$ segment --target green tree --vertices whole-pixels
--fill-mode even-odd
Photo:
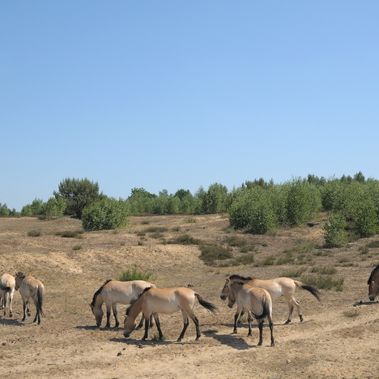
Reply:
[[[329,217],[328,222],[324,225],[325,237],[325,243],[326,247],[341,247],[346,245],[348,241],[347,223],[345,217],[340,213],[332,213]]]
[[[92,182],[87,179],[74,179],[66,178],[59,184],[57,192],[53,192],[56,199],[63,198],[65,201],[67,206],[66,207],[65,213],[80,219],[84,208],[89,205],[100,199],[103,195],[99,194],[99,188],[98,183]]]
[[[34,199],[31,204],[29,204],[23,207],[21,211],[21,215],[24,216],[39,216],[43,214],[44,207],[44,203],[42,200],[38,199]]]
[[[10,210],[4,202],[4,204],[0,203],[0,217],[5,217],[9,216],[11,212]]]
[[[121,200],[117,200],[110,198],[104,197],[89,205],[83,209],[82,216],[82,220],[83,228],[88,231],[114,229],[125,225],[127,221],[127,205],[125,201]]]
[[[54,218],[57,217],[62,217],[64,214],[67,204],[66,206],[66,201],[61,197],[55,198],[57,197],[52,197],[43,205],[43,209],[42,214],[48,219]]]

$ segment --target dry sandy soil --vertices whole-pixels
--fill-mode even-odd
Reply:
[[[42,279],[47,289],[44,309],[45,317],[40,326],[21,321],[21,297],[17,292],[14,301],[14,319],[0,316],[0,376],[10,378],[61,378],[65,377],[122,378],[379,378],[379,304],[352,307],[354,302],[367,299],[367,278],[374,264],[379,263],[379,249],[366,247],[374,238],[354,242],[344,249],[323,250],[319,248],[302,255],[301,265],[261,265],[269,255],[280,256],[284,250],[309,242],[322,247],[322,221],[317,226],[283,230],[269,236],[253,236],[230,231],[226,216],[172,216],[168,217],[132,217],[129,226],[119,231],[83,233],[79,238],[62,238],[57,232],[81,230],[78,220],[66,219],[43,221],[32,218],[0,219],[0,272],[24,271]],[[141,343],[142,331],[135,331],[129,339],[123,338],[122,329],[115,330],[95,329],[93,316],[88,305],[95,290],[108,278],[115,278],[134,264],[145,270],[153,272],[157,286],[185,286],[190,283],[206,299],[216,304],[220,309],[215,317],[198,305],[195,310],[201,322],[202,338],[194,342],[195,332],[192,323],[182,343],[175,342],[182,326],[181,315],[161,315],[161,323],[166,338],[165,342],[147,341]],[[287,305],[282,299],[274,300],[274,312],[276,347],[269,347],[269,330],[264,328],[264,346],[257,347],[257,328],[249,338],[245,325],[233,336],[231,323],[233,312],[218,298],[227,274],[240,273],[265,278],[280,276],[294,269],[310,270],[319,266],[335,267],[337,271],[332,277],[344,278],[343,291],[322,290],[322,305],[307,292],[298,291],[298,297],[303,307],[305,320],[302,324],[295,316],[291,325],[282,325],[287,316]],[[197,245],[168,244],[164,242],[185,233],[201,240],[226,245],[230,236],[238,236],[254,246],[255,264],[226,267],[207,266],[199,259],[200,251]],[[160,234],[145,232],[149,228],[158,226],[166,228]],[[27,236],[31,230],[41,231],[40,237]],[[150,336],[157,334],[154,328]]]

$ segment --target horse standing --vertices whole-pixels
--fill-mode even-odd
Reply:
[[[39,325],[43,314],[43,301],[45,292],[45,288],[42,282],[30,275],[26,276],[23,272],[18,272],[15,276],[15,289],[20,291],[21,296],[23,301],[23,316],[22,321],[25,321],[28,313],[28,304],[31,297],[36,308],[36,314],[33,323],[37,321]]]
[[[13,311],[12,307],[15,288],[16,283],[15,282],[15,278],[11,275],[7,273],[5,273],[1,276],[0,281],[0,299],[3,305],[4,309],[4,316],[6,316],[6,312],[8,309],[8,313],[9,317],[13,317]]]
[[[379,265],[377,265],[372,271],[369,278],[367,283],[368,285],[368,296],[370,300],[370,301],[374,301],[376,296],[379,294]]]
[[[248,323],[249,327],[248,336],[251,336],[252,332],[251,327],[251,314],[258,321],[259,333],[259,339],[258,346],[261,346],[263,342],[263,329],[264,319],[267,318],[270,330],[271,338],[271,346],[275,346],[275,342],[273,334],[272,309],[272,300],[268,291],[262,288],[254,287],[241,281],[228,280],[228,295],[227,293],[228,301],[228,305],[231,309],[236,302],[237,304],[237,311],[234,318],[234,328],[233,332],[237,333],[237,322],[239,315],[243,312],[248,312]]]
[[[102,306],[104,302],[106,305],[106,316],[107,318],[106,327],[110,329],[110,322],[111,308],[115,319],[115,327],[119,327],[119,322],[117,316],[117,303],[128,305],[135,301],[145,288],[150,287],[156,287],[152,283],[140,280],[128,281],[107,280],[103,284],[94,294],[92,301],[90,304],[91,310],[95,317],[97,327],[101,326],[103,315],[103,311]]]
[[[124,336],[128,338],[136,326],[135,321],[141,311],[145,319],[145,333],[142,340],[148,339],[149,320],[152,315],[155,320],[159,335],[159,339],[163,339],[163,334],[160,327],[160,322],[158,317],[158,313],[170,314],[181,310],[183,321],[183,328],[177,340],[179,342],[183,338],[189,323],[189,316],[195,324],[196,330],[196,341],[200,338],[201,334],[199,325],[199,321],[193,311],[196,300],[206,309],[213,313],[217,310],[216,306],[205,300],[198,294],[190,288],[180,287],[175,288],[146,288],[137,300],[128,308],[126,317],[124,323]]]
[[[228,280],[234,280],[241,281],[255,287],[263,288],[269,292],[272,298],[277,298],[282,296],[286,298],[288,304],[289,310],[288,317],[285,324],[291,323],[292,314],[295,306],[296,306],[299,318],[301,322],[304,320],[302,312],[299,301],[294,296],[296,288],[300,288],[306,290],[316,297],[317,300],[320,301],[320,293],[318,289],[314,287],[293,279],[285,277],[281,277],[267,280],[263,280],[255,278],[249,277],[245,277],[238,275],[231,275]],[[220,295],[221,299],[225,300],[227,298]],[[228,285],[226,282],[224,287]]]

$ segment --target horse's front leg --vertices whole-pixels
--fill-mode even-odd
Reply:
[[[143,315],[143,313],[139,323],[136,328],[136,330],[141,328],[143,326],[145,319]]]
[[[260,319],[262,320],[259,320],[259,325],[258,323],[259,331],[259,339],[258,346],[261,346],[263,342],[263,326],[264,320]]]
[[[160,325],[160,321],[157,313],[154,313],[153,316],[158,332],[160,341],[161,340],[163,340],[163,335]],[[150,316],[150,327],[152,323]]]
[[[251,320],[252,320],[251,316],[251,312],[249,310],[248,315],[248,336],[251,336],[252,335]]]
[[[24,299],[23,301],[23,316],[22,321],[25,321],[27,314],[27,310],[26,312],[27,307],[27,303]]]
[[[115,328],[118,328],[119,326],[119,321],[117,315],[118,315],[117,308],[117,303],[113,303],[112,305],[112,309],[115,320]]]
[[[145,322],[145,332],[143,337],[142,340],[146,340],[148,338],[149,324],[150,324],[149,321],[149,317],[146,317],[144,314]]]
[[[234,316],[234,323],[233,332],[231,333],[236,334],[237,334],[237,325],[240,313],[238,310],[237,311]]]
[[[110,323],[111,309],[111,305],[107,304],[106,305],[106,318],[107,316],[106,326],[104,327],[109,328],[110,328]]]

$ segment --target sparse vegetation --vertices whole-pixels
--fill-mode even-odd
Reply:
[[[30,237],[40,237],[42,233],[41,232],[40,230],[31,230],[26,234]]]
[[[68,231],[56,232],[55,235],[60,236],[64,238],[82,238],[83,231],[79,231],[81,230],[77,231]]]
[[[343,289],[344,278],[335,278],[334,276],[328,275],[323,275],[319,274],[319,275],[306,274],[301,277],[301,281],[306,284],[314,286],[319,289],[326,289],[328,290],[333,289],[337,291],[342,291]]]
[[[196,245],[201,244],[201,241],[197,239],[196,239],[191,236],[187,234],[183,234],[168,241],[169,244],[191,245]]]
[[[201,252],[200,257],[204,262],[205,263],[209,265],[214,265],[216,261],[232,258],[232,253],[227,249],[219,245],[203,244],[204,245],[200,245],[200,250]]]
[[[119,274],[117,279],[121,281],[144,280],[147,281],[154,279],[154,277],[153,273],[139,269],[136,265],[132,265],[130,268],[125,271],[124,271]]]

